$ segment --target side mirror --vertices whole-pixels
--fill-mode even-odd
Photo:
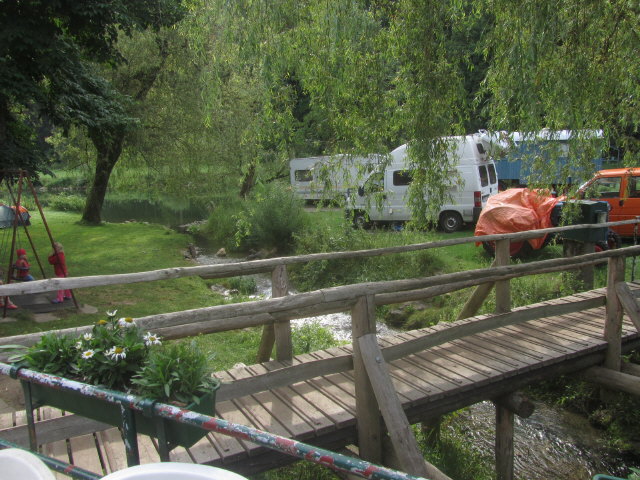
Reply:
[[[361,197],[363,197],[365,193],[364,191],[364,187],[363,186],[359,186],[357,192],[358,190],[358,195]]]

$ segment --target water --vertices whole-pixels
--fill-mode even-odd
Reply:
[[[611,456],[603,445],[601,432],[590,425],[587,419],[562,409],[549,406],[542,403],[536,403],[536,409],[533,415],[526,420],[515,416],[514,449],[515,453],[514,464],[516,478],[530,480],[566,480],[589,479],[598,473],[625,477],[627,459]],[[495,431],[495,408],[491,402],[486,401],[474,405],[463,411],[457,416],[455,426],[451,430],[457,431],[462,440],[473,443],[474,449],[483,457],[493,462]]]
[[[101,213],[103,220],[116,223],[127,221],[133,221],[154,223],[164,225],[168,227],[174,227],[206,219],[208,215],[207,207],[187,200],[175,199],[154,200],[142,198],[130,198],[106,197]]]
[[[292,320],[291,323],[293,328],[312,323],[318,324],[330,330],[335,338],[340,341],[351,341],[351,315],[347,312],[342,312]],[[250,297],[257,299],[266,299],[271,298],[271,280],[269,275],[265,274],[252,275],[256,283],[257,290],[256,294]],[[241,259],[228,257],[222,258],[205,253],[196,257],[199,264],[208,265],[241,261]],[[394,330],[391,329],[382,322],[378,322],[376,326],[376,333],[382,336],[394,334]],[[296,290],[290,289],[289,294],[295,294]]]
[[[522,480],[566,480],[589,479],[598,473],[624,477],[629,464],[626,459],[610,456],[604,447],[601,432],[591,426],[586,418],[537,402],[534,414],[526,420],[515,416],[515,454],[514,463],[516,478]],[[494,461],[495,422],[495,409],[491,402],[486,401],[471,406],[458,414],[450,428],[462,441],[473,444],[473,448],[492,465]],[[294,327],[307,323],[316,322],[329,329],[338,340],[351,341],[351,316],[346,312],[301,319],[291,321]],[[253,298],[271,298],[271,282],[268,274],[254,275],[258,291]],[[198,256],[198,263],[207,264],[238,262],[237,258],[221,258],[205,254]],[[377,333],[384,336],[395,333],[384,324],[377,323]]]

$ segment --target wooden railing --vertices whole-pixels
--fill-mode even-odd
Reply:
[[[354,371],[360,457],[376,463],[382,462],[383,427],[379,420],[381,412],[402,468],[410,473],[442,479],[447,477],[422,462],[415,439],[409,438],[408,422],[392,386],[386,365],[390,361],[465,336],[554,314],[558,315],[607,305],[607,317],[604,327],[604,335],[608,345],[605,368],[620,371],[620,335],[623,308],[640,330],[640,308],[624,282],[624,258],[640,255],[640,245],[585,255],[520,264],[509,265],[509,243],[561,231],[634,223],[636,220],[606,224],[572,226],[511,234],[453,239],[414,245],[350,252],[335,252],[220,265],[189,267],[116,275],[53,279],[0,286],[0,296],[158,280],[197,275],[212,278],[271,272],[273,283],[273,299],[208,307],[137,318],[136,323],[167,338],[175,338],[251,327],[264,326],[263,335],[258,360],[268,360],[275,342],[277,360],[290,360],[292,356],[290,320],[335,312],[351,311],[353,354],[341,354],[331,358],[289,365],[267,373],[224,385],[217,394],[220,401],[316,377],[350,370]],[[495,241],[496,257],[493,267],[429,277],[348,285],[289,295],[286,265],[313,261],[395,254],[481,241]],[[472,306],[465,307],[465,316],[474,315],[479,305],[478,299],[488,294],[487,285],[496,285],[496,315],[478,317],[451,325],[445,324],[433,326],[431,335],[381,349],[375,339],[375,306],[425,299],[481,284]],[[609,262],[608,284],[606,295],[570,303],[512,310],[508,283],[513,278],[582,268],[603,262]],[[0,344],[33,345],[43,333],[0,338]],[[506,438],[513,435],[513,413],[509,406],[499,406],[499,411],[506,420]],[[92,326],[63,329],[59,333],[82,334]],[[514,467],[507,463],[500,471],[507,472]],[[512,478],[506,473],[498,477]]]

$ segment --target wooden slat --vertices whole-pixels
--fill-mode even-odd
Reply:
[[[103,472],[98,449],[96,443],[95,438],[93,434],[88,434],[70,438],[69,443],[71,450],[71,463],[77,466],[99,474]]]

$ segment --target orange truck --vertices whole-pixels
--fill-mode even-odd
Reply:
[[[579,190],[579,198],[606,201],[610,206],[609,221],[613,222],[634,219],[640,215],[640,168],[620,168],[598,171],[593,178],[581,186]],[[620,237],[633,237],[635,225],[631,224],[611,227]]]
[[[490,197],[477,222],[475,232],[475,236],[518,232],[530,230],[548,228],[557,224],[558,219],[557,208],[561,208],[564,198],[556,198],[545,192],[520,188],[512,188]],[[593,177],[578,189],[578,199],[600,202],[607,202],[609,206],[608,220],[612,222],[640,218],[640,168],[619,168],[599,171]],[[634,237],[634,224],[611,227],[607,233],[605,242],[596,242],[596,250],[620,247],[621,243],[620,237]],[[512,242],[510,252],[512,256],[525,255],[531,251],[543,248],[550,240],[549,236],[518,242]],[[493,255],[494,246],[492,242],[483,242],[483,247]]]

